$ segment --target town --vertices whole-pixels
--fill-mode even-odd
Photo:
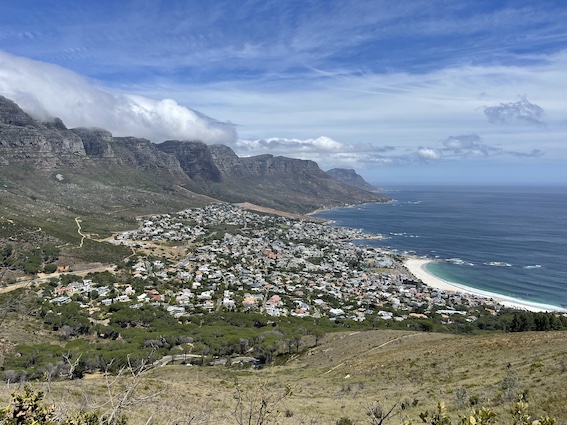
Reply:
[[[400,255],[364,245],[364,241],[381,237],[364,233],[360,230],[341,227],[310,219],[299,219],[253,212],[228,203],[220,203],[197,209],[189,209],[173,214],[164,214],[141,219],[139,229],[114,235],[110,242],[129,246],[133,254],[124,260],[125,267],[137,285],[125,283],[101,284],[87,278],[59,285],[45,295],[51,303],[61,304],[78,301],[83,308],[95,311],[114,303],[129,303],[130,308],[135,309],[145,304],[162,307],[175,317],[222,311],[254,312],[275,317],[291,316],[363,321],[371,317],[375,320],[400,321],[410,318],[427,319],[434,312],[445,323],[452,323],[455,317],[473,323],[479,314],[494,313],[502,307],[491,300],[457,292],[446,292],[431,288],[416,280],[404,267]]]

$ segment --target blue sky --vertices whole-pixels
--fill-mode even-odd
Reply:
[[[37,117],[60,116],[68,126],[94,126],[107,128],[117,135],[137,135],[158,142],[172,138],[229,144],[239,155],[271,154],[316,160],[323,169],[336,167],[353,168],[376,184],[419,183],[567,184],[567,3],[560,1],[326,1],[66,1],[7,0],[0,3],[0,94],[11,98]]]

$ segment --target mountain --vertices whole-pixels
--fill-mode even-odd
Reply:
[[[379,189],[372,185],[367,182],[358,174],[352,169],[333,168],[335,169],[328,170],[327,174],[331,176],[331,177],[344,183],[367,191],[375,191]]]
[[[88,233],[102,237],[126,226],[135,227],[135,216],[167,212],[218,202],[246,202],[290,212],[303,213],[317,209],[347,204],[386,201],[386,197],[341,183],[322,171],[315,162],[269,155],[243,158],[237,156],[229,147],[220,145],[209,146],[199,141],[168,141],[158,144],[137,137],[115,137],[105,129],[74,128],[69,130],[59,118],[46,122],[38,121],[26,113],[13,101],[0,96],[0,194],[2,198],[1,220],[10,220],[23,228],[36,239],[42,236],[75,243],[80,240],[75,219],[80,216]],[[25,239],[22,235],[16,236],[8,227],[0,232],[0,240],[7,238]]]
[[[316,162],[271,155],[262,155],[250,157],[238,157],[232,149],[223,145],[206,145],[200,142],[174,141],[167,141],[155,146],[161,151],[173,155],[180,163],[184,171],[193,180],[186,186],[191,190],[225,201],[238,203],[248,202],[285,211],[305,213],[320,208],[354,203],[387,201],[386,197],[346,185],[332,178],[320,169]]]

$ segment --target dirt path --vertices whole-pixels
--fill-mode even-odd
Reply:
[[[108,271],[112,273],[115,269],[115,265],[110,266],[102,266],[85,270],[78,271],[74,272],[56,273],[51,274],[36,278],[27,280],[20,282],[4,287],[0,287],[0,294],[3,294],[21,288],[25,287],[34,283],[41,283],[49,281],[50,279],[59,277],[63,275],[70,274],[83,277],[90,273],[95,273]]]
[[[254,211],[286,217],[301,219],[311,219],[311,218],[301,214],[290,213],[270,208],[260,206],[247,202],[243,203],[239,203],[233,204],[241,208],[249,210]]]
[[[385,342],[364,352],[363,354],[366,354],[383,347],[396,341],[398,341],[402,339],[419,335],[422,335],[422,333],[416,333],[414,334],[404,335]],[[343,362],[339,364],[330,369],[326,372],[324,373],[325,375],[342,366],[346,363],[344,362]]]
[[[82,233],[82,229],[80,223],[83,221],[79,218],[81,217],[76,217],[75,220],[76,223],[78,228],[78,233],[82,238],[80,243],[79,248],[82,248],[83,246],[84,240],[87,236],[86,235]]]

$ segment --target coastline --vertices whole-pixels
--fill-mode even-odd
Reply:
[[[506,307],[534,312],[564,312],[566,311],[557,306],[521,300],[519,299],[485,291],[447,281],[436,276],[426,269],[428,264],[435,261],[424,258],[410,256],[406,256],[403,263],[409,272],[428,286],[444,291],[455,292],[460,292],[484,298],[491,299]]]
[[[361,202],[359,203],[338,205],[326,207],[322,207],[310,212],[309,212],[304,215],[311,216],[315,215],[319,213],[330,211],[338,209],[350,209],[355,208],[360,206],[376,204],[389,204],[395,202],[395,199],[388,199],[390,200],[379,202],[381,201],[377,201]]]

